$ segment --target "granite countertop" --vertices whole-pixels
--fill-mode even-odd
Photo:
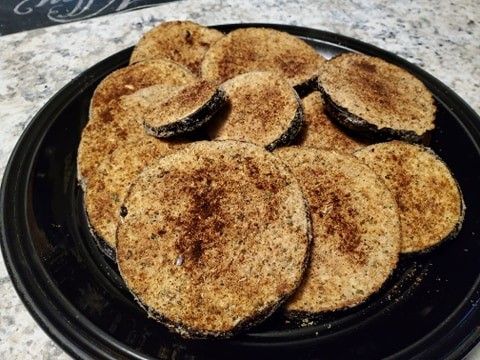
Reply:
[[[399,2],[358,0],[319,2],[314,0],[290,2],[278,0],[264,2],[257,0],[251,2],[237,1],[215,1],[203,0],[172,2],[154,7],[9,35],[0,37],[0,171],[2,175],[13,147],[31,118],[50,97],[73,78],[97,62],[120,50],[133,45],[142,33],[161,21],[169,19],[190,19],[207,25],[236,22],[260,22],[292,24],[336,32],[368,42],[393,52],[422,67],[454,90],[470,104],[476,111],[480,113],[480,26],[479,21],[480,5],[473,0],[460,0],[455,3],[420,0]],[[0,359],[42,358],[47,359],[67,359],[67,355],[48,338],[28,313],[18,298],[10,281],[2,259],[0,259]],[[480,349],[478,345],[469,355],[469,359],[480,359]]]

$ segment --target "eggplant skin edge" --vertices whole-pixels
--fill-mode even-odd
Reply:
[[[264,147],[268,151],[273,151],[276,147],[286,146],[290,144],[294,141],[304,125],[304,112],[302,103],[298,95],[296,95],[297,105],[297,109],[296,109],[294,117],[291,122],[287,130],[282,134],[275,140],[269,144]]]
[[[157,127],[151,127],[144,123],[144,128],[147,133],[158,138],[167,138],[193,132],[207,123],[212,119],[213,115],[217,113],[227,102],[227,97],[225,92],[221,89],[217,89],[213,96],[202,106],[191,114],[184,118],[178,120],[172,123]]]

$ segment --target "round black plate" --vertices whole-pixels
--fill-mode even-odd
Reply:
[[[19,295],[36,320],[48,334],[70,354],[76,357],[111,358],[203,358],[232,357],[354,359],[399,358],[461,358],[479,339],[480,313],[479,309],[480,231],[480,117],[453,92],[419,68],[392,54],[367,44],[335,34],[305,28],[277,25],[260,25],[273,27],[303,37],[320,52],[328,57],[343,51],[356,51],[381,57],[411,71],[429,87],[438,102],[437,126],[430,145],[447,163],[457,178],[464,193],[467,209],[464,226],[457,238],[443,244],[428,254],[402,257],[397,270],[380,292],[356,308],[323,316],[315,324],[303,327],[287,321],[279,314],[248,333],[229,340],[205,340],[187,341],[167,332],[163,326],[148,318],[125,288],[114,264],[98,250],[88,230],[82,205],[82,193],[76,182],[76,154],[81,132],[86,122],[91,95],[98,82],[112,71],[127,64],[131,49],[124,50],[92,67],[61,90],[35,117],[21,138],[7,166],[0,195],[2,239],[1,244],[8,270]],[[241,27],[261,24],[219,26],[220,30],[228,31]]]

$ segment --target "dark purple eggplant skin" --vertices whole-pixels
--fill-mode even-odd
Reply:
[[[299,134],[301,130],[304,125],[304,114],[302,102],[298,96],[296,96],[297,100],[297,108],[294,117],[291,122],[287,130],[278,138],[271,143],[264,147],[268,151],[272,151],[276,148],[288,145],[292,143],[296,138]]]
[[[192,133],[194,131],[200,128],[210,121],[213,117],[227,102],[227,97],[225,92],[221,89],[217,89],[213,96],[202,106],[199,109],[189,116],[172,123],[158,127],[151,127],[145,124],[144,123],[144,128],[147,133],[158,138],[165,138],[176,137],[180,135]]]

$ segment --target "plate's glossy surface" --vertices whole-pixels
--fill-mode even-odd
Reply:
[[[127,64],[131,49],[120,52],[91,68],[60,91],[35,117],[17,145],[6,171],[0,196],[2,237],[1,243],[6,263],[15,286],[24,303],[45,331],[69,353],[76,357],[111,358],[174,358],[257,357],[338,359],[342,358],[371,359],[388,357],[403,358],[461,358],[476,342],[480,335],[479,287],[480,253],[480,118],[453,92],[425,72],[390,53],[352,39],[311,29],[278,25],[272,26],[304,38],[327,57],[343,51],[357,51],[384,58],[409,70],[422,80],[434,94],[438,102],[437,127],[432,137],[431,146],[447,163],[457,178],[465,196],[467,211],[463,228],[457,238],[447,242],[427,254],[402,257],[398,268],[381,291],[364,304],[353,309],[324,316],[312,325],[301,328],[287,321],[279,314],[248,333],[230,340],[186,341],[167,332],[163,326],[146,317],[125,288],[114,264],[98,250],[88,230],[82,205],[82,193],[76,182],[76,153],[81,131],[87,120],[89,101],[96,84],[110,72]],[[228,25],[218,27],[226,31],[247,25]]]

